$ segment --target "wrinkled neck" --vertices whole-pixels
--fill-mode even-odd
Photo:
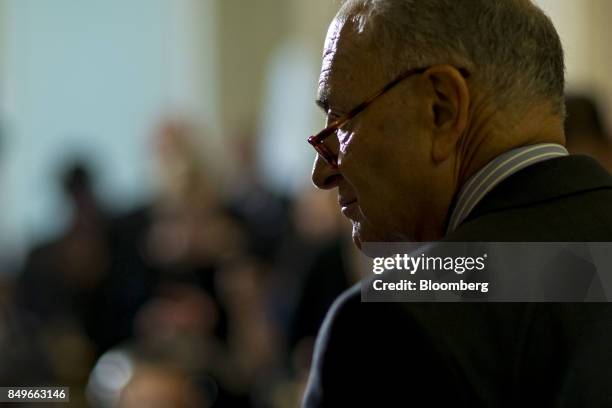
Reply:
[[[459,142],[457,149],[457,157],[455,169],[455,175],[457,190],[472,176],[487,164],[498,156],[508,151],[519,147],[543,143],[555,143],[565,145],[565,139],[563,129],[563,121],[560,115],[553,114],[547,105],[533,107],[521,115],[517,115],[512,118],[500,111],[491,103],[480,102],[472,105],[467,128]]]

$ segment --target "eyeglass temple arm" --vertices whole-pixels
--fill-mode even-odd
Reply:
[[[374,94],[356,106],[344,116],[338,119],[331,124],[328,128],[336,128],[340,127],[350,120],[362,111],[376,99],[390,90],[399,83],[408,77],[417,74],[425,73],[429,67],[411,69],[405,72],[386,85]],[[469,78],[470,72],[464,68],[457,68],[458,70],[464,78]]]

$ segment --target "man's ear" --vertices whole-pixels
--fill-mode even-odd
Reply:
[[[437,163],[445,161],[455,149],[457,144],[467,125],[470,99],[469,89],[465,78],[457,68],[449,65],[438,65],[430,68],[424,74],[424,78],[429,81],[433,95],[431,102],[433,135],[432,144],[432,159]]]

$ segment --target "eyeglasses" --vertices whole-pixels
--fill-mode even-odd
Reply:
[[[307,139],[308,143],[312,145],[316,151],[332,168],[338,168],[338,157],[328,146],[324,144],[325,139],[336,132],[340,128],[364,110],[378,98],[390,90],[396,85],[405,79],[411,76],[424,73],[429,67],[417,68],[406,71],[348,112],[348,113],[337,119],[319,133]],[[460,68],[459,70],[463,76],[467,78],[470,74],[464,69]]]

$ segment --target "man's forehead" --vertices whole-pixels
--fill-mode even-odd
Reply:
[[[318,103],[323,109],[336,108],[348,108],[344,104],[350,103],[347,99],[349,89],[356,86],[365,79],[363,74],[366,62],[364,44],[360,37],[362,35],[355,30],[354,23],[344,18],[336,17],[330,25],[325,42],[318,91]]]

